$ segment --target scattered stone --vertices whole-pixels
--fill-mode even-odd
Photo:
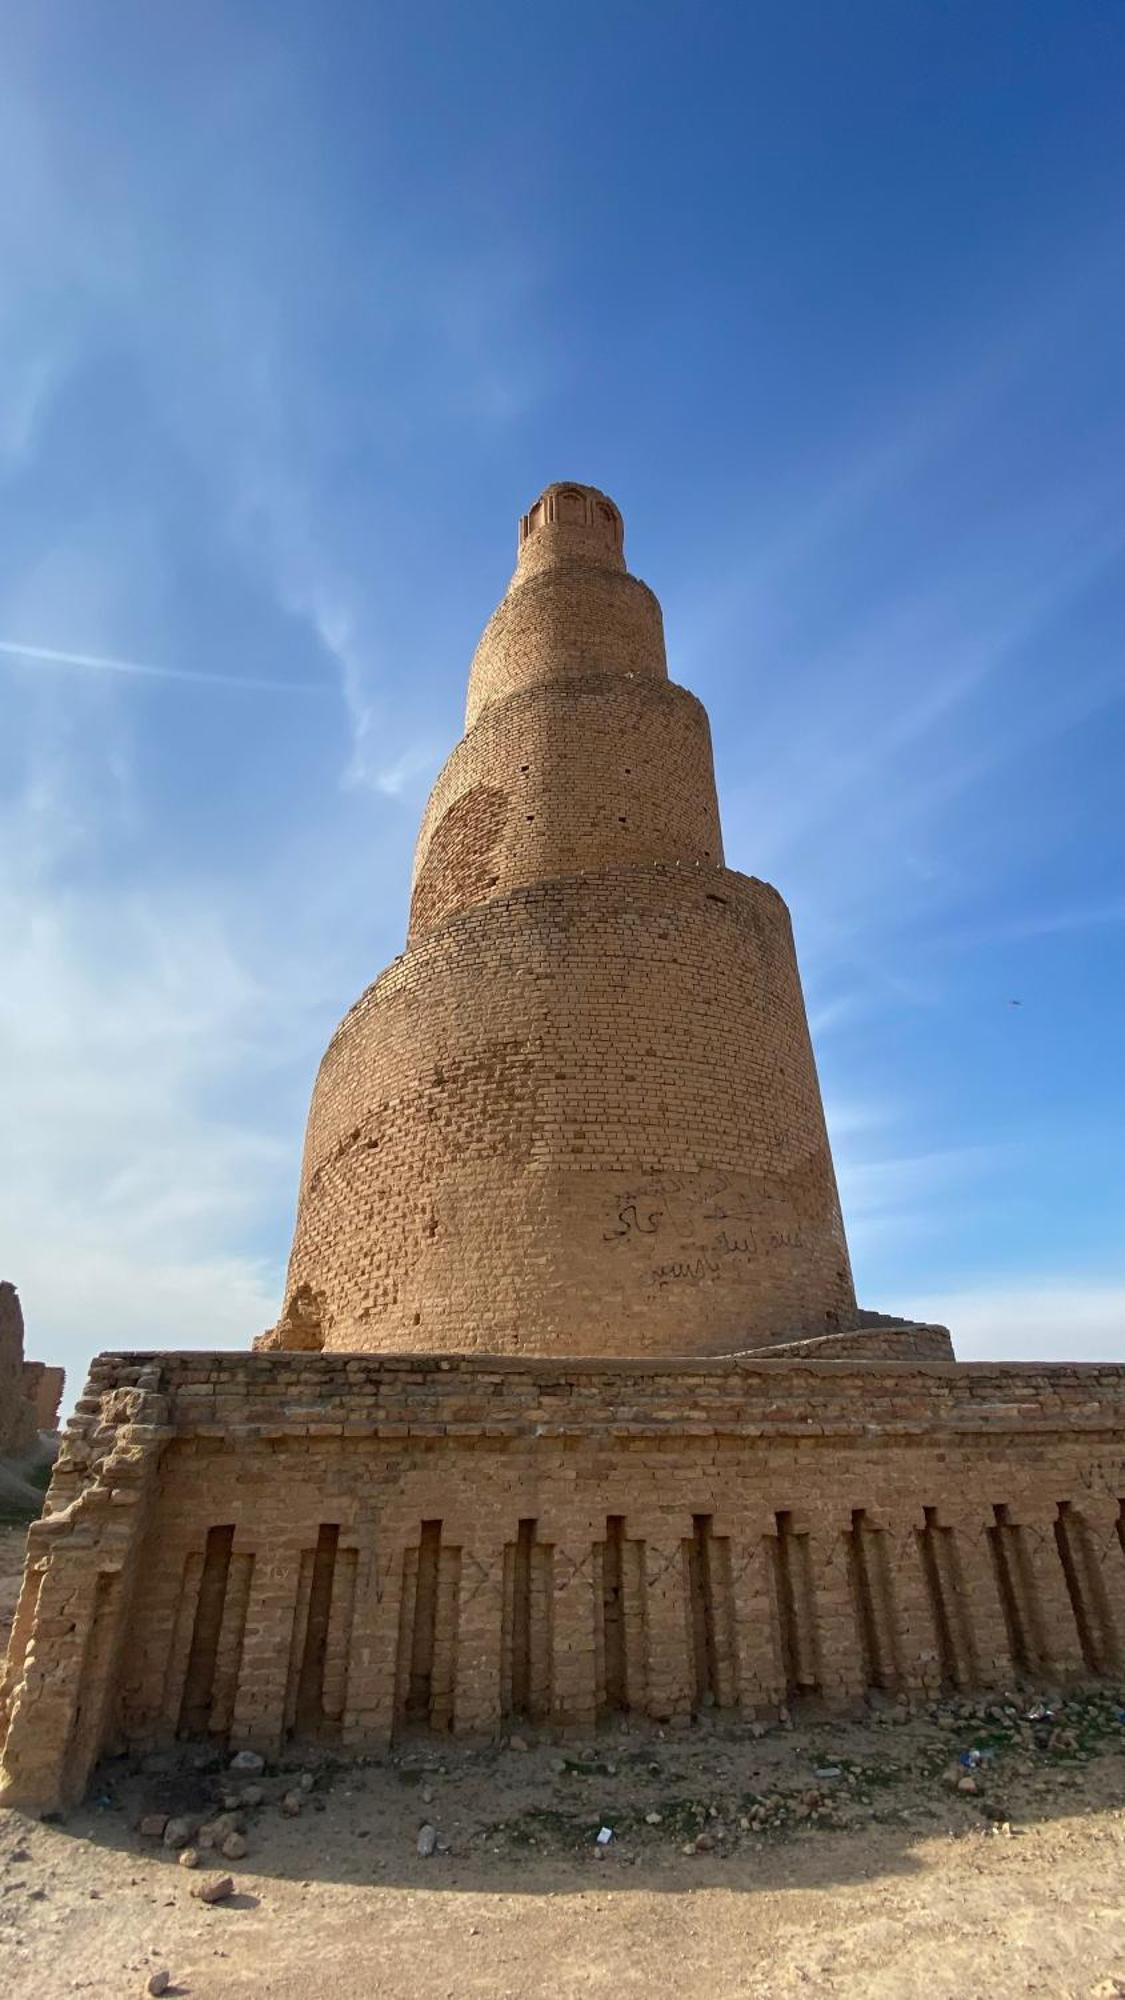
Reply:
[[[265,1770],[265,1759],[253,1750],[244,1749],[236,1753],[230,1761],[229,1770],[249,1776],[260,1776]]]
[[[522,1736],[516,1735],[511,1735],[508,1741],[508,1748],[515,1752],[522,1753],[526,1753],[530,1747],[527,1742]]]
[[[420,1796],[422,1803],[428,1805],[433,1803],[434,1795],[432,1788],[427,1786],[423,1788]]]
[[[250,1808],[258,1807],[263,1803],[265,1794],[262,1788],[256,1785],[250,1785],[243,1788],[240,1794],[239,1802],[243,1807]]]
[[[425,1858],[432,1856],[437,1846],[437,1831],[428,1821],[420,1829],[417,1836],[416,1849],[419,1856]]]
[[[234,1893],[234,1881],[230,1875],[213,1876],[193,1887],[191,1894],[206,1905],[213,1905],[225,1901]]]
[[[190,1843],[193,1831],[192,1822],[182,1817],[168,1819],[164,1828],[162,1839],[165,1846],[171,1848],[182,1848]]]
[[[151,1974],[147,1982],[146,1989],[147,1994],[153,1996],[160,1996],[167,1993],[171,1982],[170,1973],[165,1969],[159,1969]]]
[[[653,1827],[662,1823],[662,1815],[659,1811],[653,1810],[645,1814],[645,1823]]]
[[[316,1780],[314,1774],[306,1771],[300,1776],[298,1789],[305,1793],[309,1793],[314,1789]]]
[[[193,1869],[199,1866],[201,1858],[199,1849],[194,1846],[187,1846],[180,1851],[177,1857],[178,1865],[185,1868]]]
[[[959,1777],[957,1781],[957,1789],[960,1793],[974,1795],[978,1793],[979,1789],[976,1779],[970,1774],[966,1774]]]
[[[220,1850],[224,1858],[234,1861],[245,1858],[248,1852],[248,1843],[246,1838],[241,1832],[231,1832],[222,1841]]]
[[[301,1793],[294,1791],[290,1791],[285,1794],[280,1802],[280,1809],[283,1814],[290,1817],[296,1817],[301,1813],[303,1805],[303,1797]]]
[[[143,1837],[155,1839],[162,1839],[168,1824],[168,1815],[156,1813],[143,1815],[138,1824],[138,1830]],[[26,1858],[20,1855],[13,1858]]]

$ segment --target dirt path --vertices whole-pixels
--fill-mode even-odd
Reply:
[[[1031,1693],[985,1707],[953,1702],[911,1716],[889,1704],[853,1723],[801,1720],[795,1728],[706,1725],[665,1736],[644,1726],[602,1730],[582,1744],[527,1741],[465,1752],[429,1738],[359,1767],[310,1753],[260,1776],[233,1776],[217,1754],[195,1750],[104,1767],[89,1804],[56,1823],[0,1812],[0,1993],[13,2000],[82,1994],[93,2000],[143,1994],[151,1971],[168,1968],[175,1992],[203,2000],[383,1997],[394,2000],[655,1995],[861,2000],[996,2000],[1031,1995],[1103,2000],[1125,1991],[1125,1728],[1117,1693],[1102,1689],[1037,1709]],[[191,1836],[225,1806],[235,1814],[249,1851],[234,1861],[204,1850],[198,1869],[180,1867],[176,1849],[138,1831],[142,1814],[185,1816]],[[220,1868],[235,1876],[235,1896],[208,1908],[190,1892]],[[436,1852],[418,1853],[421,1826],[433,1827]]]

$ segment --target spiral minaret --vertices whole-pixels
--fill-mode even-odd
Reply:
[[[725,868],[708,721],[700,701],[668,678],[659,601],[625,566],[621,514],[596,488],[550,485],[520,522],[517,571],[471,662],[465,734],[439,774],[422,820],[415,861],[407,948],[354,1005],[330,1041],[313,1092],[284,1314],[266,1346],[651,1357],[734,1352],[840,1331],[857,1317],[846,1245],[787,909],[774,888]]]

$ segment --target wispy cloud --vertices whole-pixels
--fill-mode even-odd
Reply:
[[[1125,1280],[1071,1279],[1056,1272],[1010,1281],[999,1279],[960,1289],[927,1292],[904,1300],[896,1308],[919,1318],[950,1326],[959,1359],[1019,1361],[1040,1360],[1125,1362]]]
[[[190,683],[214,687],[269,692],[325,695],[331,691],[324,683],[288,680],[258,676],[230,675],[164,665],[156,665],[97,654],[58,649],[9,640],[0,640],[0,655],[44,665],[88,670],[149,679]]]
[[[396,798],[402,796],[418,778],[429,774],[437,768],[441,754],[436,745],[428,741],[407,746],[397,757],[376,772],[375,781],[377,789],[386,796]]]
[[[0,821],[0,933],[5,941],[5,978],[0,984],[0,1034],[7,1058],[0,1107],[0,1268],[22,1287],[32,1354],[67,1365],[77,1394],[90,1353],[106,1346],[242,1345],[274,1315],[280,1282],[275,1225],[291,1198],[300,1113],[264,1113],[303,1047],[300,957],[283,983],[268,978],[268,941],[253,937],[238,895],[212,879],[204,888],[171,878],[100,883],[96,861],[107,818],[98,790],[101,745],[78,740],[71,754],[33,752],[24,788]],[[84,874],[81,892],[72,883],[75,864]]]

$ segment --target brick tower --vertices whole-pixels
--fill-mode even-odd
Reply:
[[[517,570],[474,655],[464,735],[437,778],[418,836],[407,949],[344,1017],[320,1066],[309,1121],[285,1312],[263,1347],[666,1357],[748,1350],[854,1325],[854,1292],[787,910],[774,888],[725,868],[708,722],[700,701],[668,678],[659,602],[625,567],[621,514],[594,488],[552,484],[520,522]]]
[[[314,1089],[285,1314],[256,1351],[99,1355],[60,1446],[0,1677],[0,1803],[43,1812],[77,1801],[106,1750],[144,1757],[184,1739],[281,1758],[300,1742],[375,1755],[422,1730],[480,1739],[512,1725],[585,1734],[618,1713],[679,1726],[704,1711],[767,1719],[802,1703],[945,1699],[950,1691],[1056,1685],[1125,1667],[1125,1367],[957,1364],[946,1328],[856,1312],[787,913],[773,889],[724,868],[706,717],[695,698],[667,680],[658,602],[624,567],[620,515],[600,492],[557,485],[523,519],[515,580],[483,636],[472,669],[466,734],[437,780],[418,843],[408,947],[343,1020]]]

